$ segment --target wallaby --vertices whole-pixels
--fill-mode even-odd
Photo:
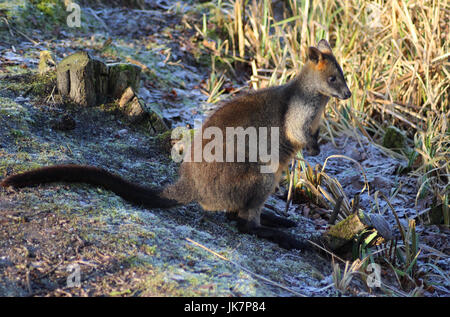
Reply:
[[[189,151],[180,167],[178,181],[164,188],[148,188],[127,181],[100,168],[90,166],[64,165],[46,167],[7,177],[2,181],[1,186],[21,187],[52,182],[81,182],[103,187],[114,192],[130,202],[150,208],[167,208],[196,201],[207,211],[217,211],[224,210],[237,220],[237,225],[240,232],[253,234],[273,241],[286,249],[307,247],[305,242],[272,227],[290,227],[296,224],[292,221],[261,210],[268,196],[272,194],[280,179],[282,173],[299,150],[307,146],[317,150],[317,141],[319,125],[326,105],[330,98],[348,99],[351,94],[346,84],[342,70],[335,58],[327,41],[322,39],[316,47],[309,47],[307,61],[296,78],[284,85],[258,90],[236,98],[218,108],[205,122],[200,131],[205,132],[212,127],[220,130],[225,136],[228,127],[247,129],[253,127],[262,135],[261,128],[266,128],[268,139],[275,135],[279,146],[277,157],[278,163],[271,172],[262,173],[260,168],[269,166],[266,160],[249,161],[251,144],[245,144],[245,161],[236,160],[239,154],[233,143],[232,160],[194,160],[195,151]],[[190,146],[194,148],[195,142],[199,142],[202,151],[209,146],[206,138],[199,132],[194,138]],[[215,148],[211,153],[220,157],[228,145],[223,143],[222,148]]]

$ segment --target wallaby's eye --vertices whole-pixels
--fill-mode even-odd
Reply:
[[[330,76],[328,79],[329,82],[332,83],[336,82],[336,76]]]

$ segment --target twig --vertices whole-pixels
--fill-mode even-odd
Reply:
[[[53,86],[53,88],[51,94],[47,97],[46,102],[47,103],[51,102],[50,101],[51,98],[54,104],[55,102],[54,94],[56,87],[57,86]]]
[[[327,163],[330,158],[344,158],[356,163],[362,172],[364,179],[364,186],[360,193],[361,194],[363,193],[366,188],[367,188],[368,194],[370,196],[369,184],[367,180],[366,173],[365,175],[364,169],[360,163],[353,159],[347,156],[343,155],[331,155],[327,157],[322,168],[321,172],[324,172],[325,168]]]
[[[96,13],[92,8],[88,8],[88,9],[97,21],[99,21],[102,26],[105,30],[106,31],[108,32],[109,30],[108,26],[106,24]]]
[[[332,225],[334,224],[336,220],[340,210],[343,199],[343,196],[342,196],[337,199],[337,200],[331,215],[330,217],[329,224]]]
[[[347,262],[341,258],[328,250],[316,243],[310,240],[307,240],[309,243],[315,246],[325,252],[332,256],[332,258],[336,258],[337,259],[343,263]]]
[[[149,70],[148,66],[144,64],[139,61],[136,60],[129,57],[126,58],[126,59],[128,62],[138,66],[142,68],[144,71]]]
[[[58,264],[57,264],[52,268],[48,271],[42,274],[37,278],[40,279],[41,279],[47,276],[55,271],[56,271],[56,270],[64,261],[65,260],[60,260]]]
[[[8,27],[11,34],[12,34],[12,31],[14,31],[26,38],[28,40],[35,45],[37,45],[40,43],[38,42],[37,42],[30,37],[24,33],[16,29],[9,24],[8,20],[4,17],[1,18],[4,20]]]
[[[359,208],[360,199],[360,195],[358,192],[354,197],[352,203],[352,214],[354,214],[358,212]]]
[[[391,209],[393,213],[398,226],[402,237],[402,241],[403,239],[404,243],[407,243],[406,238],[406,236],[403,227],[400,222],[399,218],[395,210],[390,202],[390,201],[384,194],[380,192],[380,194],[385,200]]]
[[[287,198],[285,212],[285,214],[287,214],[290,204],[292,200],[292,192],[294,180],[294,175],[295,171],[296,161],[297,160],[293,159],[291,165],[291,169],[289,185],[288,193]]]
[[[8,20],[7,19],[3,17],[3,19],[5,22],[8,28],[9,32],[12,37],[14,37],[14,34],[12,29],[10,25],[9,24]]]
[[[210,249],[203,245],[188,238],[186,238],[186,240],[195,245],[209,252],[223,260],[231,263],[236,266],[240,269],[248,273],[253,276],[262,280],[272,285],[276,286],[294,294],[298,296],[305,297],[307,297],[303,294],[299,293],[280,284],[276,282],[270,280],[265,277],[255,273],[235,262],[225,257]]]
[[[29,270],[27,270],[26,275],[26,284],[29,295],[30,296],[32,296],[33,292],[30,281],[30,277],[29,272],[30,274]]]
[[[405,118],[401,116],[394,111],[391,110],[384,105],[384,106],[379,105],[378,103],[374,102],[372,104],[382,111],[386,112],[389,114],[406,123],[416,130],[418,129],[417,125],[411,122]]]

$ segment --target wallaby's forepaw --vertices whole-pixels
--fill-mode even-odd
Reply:
[[[310,135],[306,147],[307,150],[309,155],[314,156],[319,155],[320,153],[319,138],[319,128],[316,132],[316,133]]]
[[[318,146],[316,147],[308,148],[308,154],[311,156],[316,156],[320,154],[320,147]]]

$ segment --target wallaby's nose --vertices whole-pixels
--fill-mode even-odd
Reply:
[[[350,91],[348,89],[344,94],[344,99],[349,99],[351,96],[352,95]]]

